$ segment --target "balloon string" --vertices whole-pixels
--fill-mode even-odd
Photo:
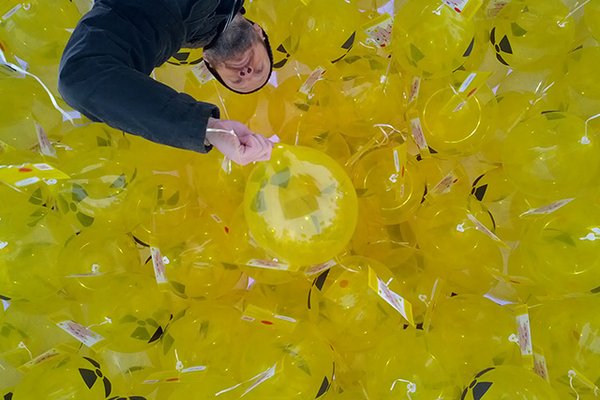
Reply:
[[[569,380],[569,384],[571,388],[575,393],[577,397],[576,396],[576,400],[580,400],[580,396],[576,389],[575,389],[573,384],[573,380],[576,375],[576,372],[573,370],[569,370],[568,373]]]
[[[3,53],[0,49],[0,62],[6,65],[16,71],[27,76],[34,78],[42,87],[45,91],[49,97],[52,104],[55,109],[60,112],[64,119],[69,121],[72,125],[76,125],[71,115],[59,106],[54,96],[48,88],[39,77],[34,74],[27,71],[19,66],[12,63],[8,62]]]
[[[576,6],[575,7],[575,8],[568,13],[563,20],[558,22],[558,24],[560,27],[564,27],[566,23],[566,20],[583,7],[592,0],[584,0],[582,3]]]
[[[406,380],[398,378],[398,379],[394,380],[391,386],[390,391],[393,391],[396,384],[396,383],[401,382],[406,383],[407,391],[406,393],[409,400],[412,400],[411,393],[416,393],[417,388],[415,383],[408,380]]]
[[[588,137],[588,133],[589,123],[593,120],[599,117],[600,117],[600,114],[597,114],[589,118],[585,121],[585,135],[586,139]]]
[[[31,360],[33,360],[33,356],[31,352],[23,341],[22,341],[18,344],[18,348],[25,349],[29,355]]]

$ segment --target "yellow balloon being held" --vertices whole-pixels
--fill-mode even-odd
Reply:
[[[310,148],[279,145],[273,151],[271,160],[256,167],[249,178],[245,193],[244,210],[250,232],[256,242],[277,257],[296,265],[309,265],[324,262],[341,252],[352,237],[357,221],[357,201],[355,191],[349,178],[339,165],[325,154]]]

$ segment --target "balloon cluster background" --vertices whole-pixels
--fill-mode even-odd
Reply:
[[[270,162],[244,167],[233,165],[216,151],[206,155],[165,147],[87,120],[64,104],[56,89],[58,61],[69,35],[89,3],[60,1],[0,2],[0,298],[0,390],[5,399],[375,399],[595,399],[600,397],[600,196],[597,184],[600,172],[600,82],[596,69],[600,62],[600,2],[593,0],[395,0],[247,0],[248,18],[264,26],[274,47],[275,71],[270,84],[255,94],[240,96],[227,92],[207,72],[197,50],[182,50],[152,77],[220,107],[223,118],[240,120],[255,131],[280,138]]]

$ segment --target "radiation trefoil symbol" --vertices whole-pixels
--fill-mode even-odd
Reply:
[[[463,392],[461,396],[461,400],[471,400],[469,399],[477,400],[481,400],[491,387],[493,384],[493,382],[478,381],[478,378],[490,371],[494,369],[494,366],[489,368],[485,369],[477,374],[469,385]],[[471,396],[467,397],[470,392]]]
[[[104,375],[100,369],[101,367],[99,363],[92,359],[87,357],[82,357],[85,359],[96,369],[91,369],[79,368],[79,372],[86,386],[90,389],[100,380],[103,382],[105,394],[105,397],[107,397],[111,394],[112,386],[110,380]]]
[[[504,58],[501,53],[509,54],[513,55],[513,51],[508,38],[505,34],[498,43],[496,37],[496,28],[494,27],[490,33],[490,41],[494,47],[496,53],[496,57],[498,61],[507,66],[509,66],[508,62]]]

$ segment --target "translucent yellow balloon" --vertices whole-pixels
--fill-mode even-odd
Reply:
[[[564,57],[570,51],[575,32],[575,23],[568,8],[559,0],[518,0],[506,5],[496,17],[494,26],[490,33],[490,42],[496,53],[496,57],[499,62],[518,70],[536,70],[550,67]]]
[[[470,268],[479,269],[482,265],[491,268],[499,268],[502,264],[500,249],[500,243],[494,235],[494,223],[490,214],[473,198],[465,199],[456,197],[449,194],[440,196],[430,203],[421,207],[413,223],[419,246],[423,251],[426,258],[431,261],[430,266],[441,273],[448,270]]]
[[[575,396],[577,391],[584,398],[593,398],[591,387],[585,387],[577,375],[573,376],[569,371],[576,370],[587,379],[596,383],[600,377],[600,351],[597,344],[600,339],[600,319],[596,311],[600,305],[600,297],[596,294],[583,295],[547,301],[530,309],[532,340],[543,351],[546,358],[549,378],[553,386],[563,394],[564,398]]]
[[[451,85],[443,85],[436,91],[430,95],[425,91],[419,95],[419,107],[421,114],[422,128],[428,145],[436,151],[444,155],[466,155],[471,154],[479,150],[491,131],[496,119],[496,101],[492,92],[487,86],[480,87],[474,94],[466,93],[460,94],[462,82],[467,82],[471,75],[464,73],[456,73],[452,78],[456,81]]]
[[[558,112],[549,112],[531,118],[519,124],[507,135],[503,150],[503,165],[506,173],[520,191],[532,196],[554,200],[576,196],[585,191],[596,178],[600,167],[599,143],[595,135],[586,131],[584,121],[573,114]]]
[[[495,361],[503,363],[521,363],[519,348],[517,344],[510,341],[509,337],[517,331],[514,315],[505,308],[482,296],[470,295],[459,295],[450,298],[438,299],[433,310],[426,337],[429,350],[440,361],[447,372],[452,374],[456,377],[458,382],[466,382],[475,373]]]
[[[593,79],[589,77],[594,75],[596,66],[600,63],[600,47],[594,46],[592,47],[583,47],[573,51],[569,55],[567,66],[566,82],[569,84],[569,111],[574,113],[585,119],[595,116],[600,108],[600,85]]]
[[[200,218],[187,220],[181,227],[181,242],[172,247],[161,249],[163,256],[167,259],[166,274],[172,289],[177,295],[187,298],[207,299],[213,299],[226,294],[239,284],[245,287],[245,280],[242,276],[242,272],[225,251],[231,238],[228,233],[229,229],[225,224],[217,222],[208,216],[204,216]]]
[[[395,17],[393,35],[391,47],[394,59],[400,64],[403,69],[415,75],[427,77],[438,77],[449,75],[463,64],[472,51],[474,44],[475,28],[474,23],[441,2],[434,0],[428,0],[424,2],[420,0],[410,0],[401,6]]]
[[[336,350],[342,352],[359,352],[373,347],[380,339],[380,334],[388,329],[400,329],[405,321],[399,313],[390,306],[385,303],[369,285],[369,268],[373,269],[379,278],[386,282],[390,282],[390,289],[399,293],[398,283],[392,272],[379,262],[360,256],[350,256],[344,258],[335,266],[319,275],[314,281],[310,299],[310,307],[324,335],[329,339]]]
[[[591,1],[586,4],[584,10],[584,20],[586,24],[592,35],[595,39],[600,41],[600,6],[597,2]]]
[[[110,284],[115,275],[128,271],[132,272],[140,268],[140,257],[134,241],[130,236],[116,230],[109,230],[102,228],[91,228],[82,231],[70,238],[62,249],[58,257],[58,262],[60,266],[60,274],[66,289],[70,295],[76,298],[89,295],[89,290],[98,289]]]
[[[302,7],[295,14],[291,23],[291,47],[294,58],[313,68],[320,65],[325,65],[338,60],[345,56],[354,44],[355,32],[362,26],[362,17],[357,7],[342,0],[318,1],[310,0],[306,7]]]
[[[349,178],[337,163],[322,153],[309,148],[279,145],[274,150],[270,161],[257,165],[249,178],[244,199],[244,212],[252,236],[257,243],[277,257],[288,262],[298,265],[309,265],[324,262],[341,252],[351,239],[357,221],[357,203],[355,191]]]
[[[471,383],[464,390],[460,400],[540,400],[544,399],[551,400],[559,400],[558,394],[547,382],[530,370],[522,367],[517,366],[499,365],[499,366],[486,368],[477,373]]]
[[[169,304],[164,294],[158,290],[155,279],[144,275],[127,273],[113,277],[109,285],[103,288],[93,291],[73,306],[74,320],[84,326],[93,326],[91,329],[103,336],[107,340],[101,344],[111,350],[128,353],[143,351],[157,344],[170,318]]]
[[[360,194],[360,203],[375,211],[373,216],[379,222],[389,225],[397,224],[410,218],[421,203],[425,190],[425,183],[419,173],[416,163],[407,161],[403,166],[399,160],[402,150],[388,147],[376,150],[369,153],[360,160],[354,168],[353,179],[356,188]]]
[[[240,370],[243,381],[248,381],[263,373],[266,379],[259,385],[241,388],[244,397],[250,399],[263,399],[267,398],[275,400],[293,399],[323,399],[331,384],[334,371],[333,352],[331,347],[314,326],[297,322],[297,326],[290,332],[283,330],[275,330],[263,325],[268,321],[263,321],[262,326],[256,323],[247,339],[254,345],[244,347],[240,361]]]
[[[411,330],[407,330],[395,335],[388,335],[382,338],[375,349],[368,352],[365,364],[366,375],[363,379],[369,398],[386,399],[436,399],[453,398],[458,389],[455,384],[434,356],[428,352],[423,335]]]
[[[534,279],[542,286],[556,293],[565,293],[587,292],[600,287],[600,204],[591,199],[578,199],[558,210],[546,215],[541,215],[525,224],[519,245],[521,252],[520,257],[513,261],[528,266]]]
[[[113,393],[110,378],[104,375],[101,365],[95,359],[88,357],[82,357],[76,354],[58,354],[34,366],[26,373],[21,381],[14,389],[13,400],[20,400],[42,399],[55,400],[73,399],[92,400],[108,398]]]

